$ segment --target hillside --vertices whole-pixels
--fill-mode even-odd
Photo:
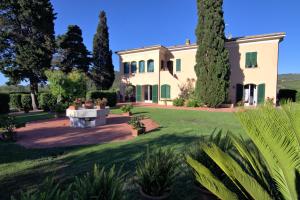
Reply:
[[[278,88],[281,89],[292,89],[300,91],[300,74],[280,74],[278,78]]]

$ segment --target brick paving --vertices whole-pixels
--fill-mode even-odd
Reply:
[[[107,119],[107,124],[103,126],[99,126],[94,128],[85,128],[87,129],[69,127],[70,122],[68,118],[45,120],[30,123],[26,124],[26,127],[18,129],[18,141],[17,143],[27,148],[43,148],[62,147],[78,145],[98,144],[106,142],[128,140],[135,138],[131,134],[131,127],[126,123],[129,121],[130,117],[119,115],[110,114]]]

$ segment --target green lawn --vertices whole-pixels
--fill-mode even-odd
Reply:
[[[19,189],[26,187],[33,187],[40,183],[46,176],[53,175],[61,178],[61,180],[67,181],[75,175],[79,175],[92,169],[95,162],[108,167],[114,164],[118,166],[123,165],[123,170],[133,174],[136,162],[145,151],[148,145],[152,148],[164,147],[172,147],[177,152],[182,153],[195,141],[202,135],[209,134],[216,128],[221,128],[225,130],[230,130],[236,134],[244,134],[236,118],[233,113],[218,113],[195,111],[185,111],[164,109],[144,108],[134,108],[134,114],[142,114],[150,117],[160,124],[160,129],[156,131],[127,142],[118,142],[78,147],[48,149],[40,150],[26,149],[17,145],[12,143],[8,144],[0,143],[0,199],[5,199]],[[185,176],[181,176],[174,189],[174,194],[170,199],[192,199],[196,194]],[[52,117],[46,114],[38,116],[19,116],[17,119],[27,121],[34,120],[45,117]],[[134,199],[137,192],[135,188],[130,187],[127,199]],[[112,113],[119,113],[119,110],[113,110]]]

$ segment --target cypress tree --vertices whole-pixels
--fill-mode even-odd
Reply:
[[[197,41],[198,47],[196,57],[196,61],[195,70],[197,77],[196,87],[195,92],[198,99],[210,107],[216,107],[227,100],[230,81],[230,73],[229,56],[228,51],[225,47],[225,42],[226,40],[224,31],[225,27],[222,8],[223,0],[197,0],[198,14],[198,23],[196,31]]]
[[[90,63],[89,52],[83,42],[82,33],[82,31],[79,26],[75,25],[70,25],[69,27],[68,25],[68,30],[65,35],[58,36],[57,41],[57,47],[58,47],[56,55],[55,64],[58,67],[65,73],[69,73],[70,72],[74,69],[76,69],[82,72],[86,73],[88,72]]]
[[[37,103],[38,83],[46,81],[45,70],[50,68],[55,45],[54,24],[55,15],[53,12],[53,8],[49,0],[2,0],[0,4],[0,21],[1,25],[0,32],[0,69],[5,76],[9,78],[10,83],[15,84],[24,80],[29,81],[32,100],[32,105],[33,109],[37,109]]]
[[[99,17],[99,23],[98,25],[96,34],[94,35],[93,46],[93,64],[91,72],[91,78],[94,82],[97,88],[103,90],[109,89],[112,85],[115,78],[114,71],[114,67],[112,61],[112,51],[110,50],[109,43],[109,35],[107,23],[106,13],[103,11],[101,11]]]

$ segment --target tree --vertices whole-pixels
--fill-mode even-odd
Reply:
[[[48,79],[50,88],[51,94],[57,98],[57,102],[68,101],[68,102],[73,101],[77,98],[83,98],[85,97],[87,85],[86,86],[87,79],[86,75],[82,72],[75,70],[67,74],[66,74],[60,70],[50,70],[45,72]]]
[[[106,14],[103,10],[102,12],[101,10],[99,18],[100,21],[98,25],[96,34],[94,35],[93,48],[93,66],[91,72],[91,78],[94,82],[96,85],[98,89],[109,89],[112,85],[115,77],[114,72],[114,67],[112,61],[112,51],[110,50],[109,43],[109,35],[108,31]]]
[[[82,32],[79,26],[75,25],[70,25],[66,34],[57,37],[57,45],[58,47],[56,57],[56,63],[55,63],[64,73],[68,73],[72,71],[74,69],[76,69],[85,73],[89,71],[90,60],[89,56],[89,52],[83,42],[82,33]]]
[[[222,8],[223,0],[198,0],[198,23],[196,32],[198,48],[196,56],[196,61],[195,70],[197,77],[196,87],[195,91],[198,99],[210,107],[216,107],[227,100],[230,77],[229,55],[228,51],[225,47],[225,42],[226,40],[224,30],[225,27]]]
[[[0,70],[5,76],[9,78],[9,84],[16,84],[22,81],[29,81],[33,109],[37,109],[37,103],[38,83],[46,81],[46,77],[43,72],[50,67],[55,44],[54,27],[55,14],[53,12],[53,8],[49,0],[2,0],[0,4],[0,21],[1,25],[0,32]]]

